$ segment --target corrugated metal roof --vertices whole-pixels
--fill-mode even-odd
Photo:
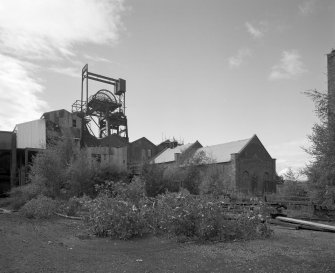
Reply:
[[[231,160],[231,154],[235,153],[239,153],[251,139],[250,137],[249,139],[247,139],[226,143],[210,146],[199,148],[195,154],[195,156],[202,151],[205,152],[206,156],[215,161],[216,163],[227,162]]]
[[[170,162],[175,160],[175,153],[182,153],[192,145],[195,143],[189,143],[184,145],[183,145],[175,147],[176,148],[168,148],[165,150],[155,158],[153,159],[153,163],[157,164],[160,163]]]

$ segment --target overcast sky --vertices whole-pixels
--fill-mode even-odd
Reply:
[[[115,78],[127,79],[126,101],[130,141],[144,136],[156,144],[169,137],[181,139],[186,143],[198,140],[204,146],[248,138],[256,133],[272,157],[277,158],[277,172],[289,167],[297,168],[302,167],[310,160],[301,147],[308,145],[306,135],[310,134],[315,118],[313,104],[302,92],[312,89],[327,91],[326,56],[335,46],[335,0],[288,0],[284,1],[270,0],[226,0],[124,0],[68,0],[12,0],[0,2],[0,130],[12,130],[17,123],[40,118],[43,112],[60,109],[71,110],[71,105],[76,99],[80,99],[81,69],[88,62],[90,71]],[[91,88],[90,95],[99,90]]]

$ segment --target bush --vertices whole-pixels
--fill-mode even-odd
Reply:
[[[86,220],[91,230],[95,235],[103,237],[110,237],[120,239],[129,239],[135,237],[140,237],[143,233],[147,231],[147,227],[144,216],[138,208],[131,202],[127,202],[118,198],[114,198],[104,194],[100,194],[97,198],[87,202],[85,205],[90,210]]]
[[[39,195],[39,196],[27,202],[20,210],[20,211],[25,217],[30,218],[38,218],[36,219],[45,218],[49,218],[53,215],[56,210],[57,204],[54,200],[48,197],[41,195]]]
[[[218,170],[215,166],[209,165],[211,166],[206,167],[202,173],[201,176],[200,180],[201,182],[199,186],[199,193],[202,194],[209,194],[217,197],[221,195],[225,194],[224,184],[224,180],[220,179],[220,174]]]
[[[68,200],[66,200],[58,201],[57,212],[64,214],[68,216],[76,216],[81,212],[83,211],[83,204],[87,201],[92,200],[87,196],[85,195],[79,198],[77,197],[73,197]]]
[[[46,190],[43,184],[37,182],[35,183],[30,183],[23,186],[13,188],[10,192],[10,205],[14,210],[18,210],[19,209],[27,202],[41,194],[45,193]]]
[[[145,197],[145,187],[143,181],[139,178],[135,178],[130,182],[132,183],[127,183],[120,181],[116,182],[112,181],[107,181],[101,184],[95,185],[95,189],[98,194],[104,194],[110,197],[116,198],[116,197],[120,199],[121,200],[133,202],[136,205],[138,205],[141,199]]]
[[[95,182],[94,179],[99,169],[99,165],[92,161],[85,149],[82,149],[76,154],[75,159],[71,161],[71,162],[67,168],[67,181],[66,186],[68,189],[68,194],[71,196],[82,196],[84,193],[92,197],[94,193],[94,186]]]
[[[237,239],[251,239],[270,235],[271,231],[263,221],[262,215],[255,212],[246,212],[232,215],[228,213],[226,206],[222,200],[208,196],[196,196],[183,192],[181,193],[172,193],[161,195],[157,198],[157,203],[153,213],[152,224],[155,228],[156,232],[162,232],[167,233],[173,236],[181,236],[196,239],[201,241],[214,240],[218,240],[223,241]]]
[[[179,181],[174,180],[164,176],[165,171],[166,171],[164,167],[156,165],[152,165],[148,164],[144,166],[142,172],[142,178],[145,184],[145,191],[147,196],[150,197],[154,197],[167,191],[172,192],[178,192],[180,188],[180,184]]]
[[[70,164],[74,154],[73,145],[70,140],[65,140],[57,143],[56,145],[50,146],[46,149],[40,152],[34,157],[29,176],[32,184],[41,184],[45,189],[45,195],[52,197],[56,197],[60,195],[61,189],[65,186],[67,179],[67,168]]]

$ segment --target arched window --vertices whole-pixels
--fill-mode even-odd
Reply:
[[[242,177],[242,186],[241,188],[247,191],[249,187],[249,183],[250,179],[249,173],[248,171],[244,171]]]
[[[265,172],[263,176],[263,188],[264,192],[269,192],[270,190],[270,177],[268,172]]]

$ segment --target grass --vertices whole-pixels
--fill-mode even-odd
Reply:
[[[33,220],[20,217],[17,213],[9,215],[0,214],[0,235],[2,239],[0,246],[0,272],[120,272],[137,273],[170,272],[205,272],[258,272],[262,273],[293,272],[335,272],[335,262],[333,258],[335,254],[334,234],[303,230],[292,230],[282,227],[273,227],[276,233],[269,239],[223,243],[198,244],[193,242],[184,244],[162,237],[156,237],[152,236],[129,241],[114,240],[85,236],[87,232],[82,222],[59,218],[48,220]]]

